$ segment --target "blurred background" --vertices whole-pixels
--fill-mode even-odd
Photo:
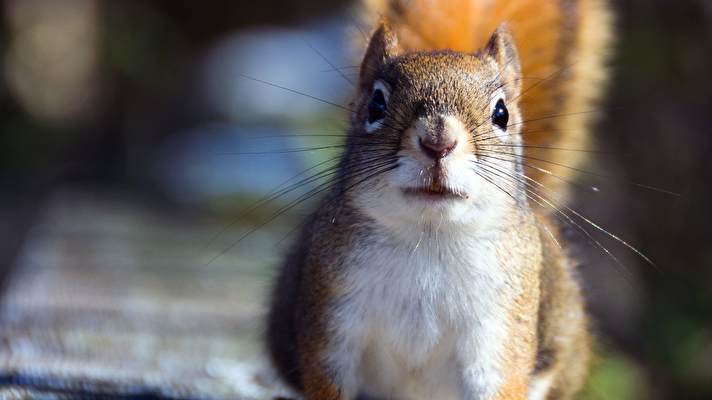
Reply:
[[[287,89],[291,89],[344,105],[351,89],[345,78],[355,77],[354,58],[344,44],[348,38],[363,40],[351,2],[329,0],[192,2],[77,0],[4,0],[0,2],[0,347],[0,386],[20,394],[114,390],[121,393],[171,397],[230,394],[258,397],[271,395],[273,381],[252,370],[260,361],[260,319],[270,278],[299,221],[310,209],[309,195],[325,181],[298,182],[337,156],[347,117],[339,108]],[[574,232],[569,237],[581,262],[581,274],[598,338],[599,356],[583,399],[712,399],[712,166],[709,155],[712,150],[712,1],[620,0],[615,2],[618,41],[612,63],[613,79],[595,131],[600,151],[587,169],[599,175],[584,175],[575,208],[645,253],[658,267],[651,266],[616,241],[601,239],[622,263],[622,267]],[[673,191],[675,196],[635,185],[642,184]]]

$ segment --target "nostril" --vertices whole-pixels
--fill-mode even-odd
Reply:
[[[419,142],[420,146],[423,152],[431,158],[439,160],[445,157],[450,153],[451,153],[456,146],[457,142],[453,140],[444,140],[436,141],[424,140],[420,137]]]

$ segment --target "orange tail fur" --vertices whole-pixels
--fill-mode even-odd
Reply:
[[[607,80],[606,62],[611,36],[612,19],[606,0],[512,0],[504,1],[482,0],[364,0],[370,24],[380,17],[386,19],[397,34],[401,45],[407,51],[449,49],[466,52],[473,52],[483,47],[498,25],[507,21],[517,44],[522,65],[522,94],[520,98],[525,122],[522,133],[526,148],[523,161],[527,175],[549,188],[545,195],[558,203],[565,202],[568,192],[567,180],[572,178],[576,169],[585,161],[585,152],[571,150],[588,149],[591,143],[589,124],[599,109],[597,104]],[[509,153],[509,148],[503,147],[502,152]]]

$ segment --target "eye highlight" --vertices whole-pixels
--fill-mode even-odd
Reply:
[[[376,87],[368,104],[368,123],[371,124],[384,118],[386,110],[386,101],[385,96],[382,89]]]
[[[509,114],[507,109],[504,103],[503,99],[499,99],[495,105],[492,114],[492,123],[501,129],[506,130],[509,118]]]

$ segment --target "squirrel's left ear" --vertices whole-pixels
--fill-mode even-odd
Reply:
[[[386,21],[381,21],[378,27],[373,34],[369,42],[365,56],[361,64],[360,73],[360,85],[370,86],[375,78],[375,76],[380,68],[389,58],[394,57],[402,53],[402,49],[400,48],[396,34],[390,28]]]
[[[493,58],[499,67],[501,79],[510,95],[514,97],[519,95],[521,88],[521,67],[515,42],[505,22],[498,26],[498,27],[489,40],[483,51],[484,54]]]

